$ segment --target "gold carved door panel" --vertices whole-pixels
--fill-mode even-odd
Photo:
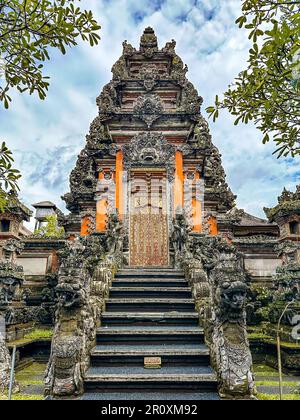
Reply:
[[[167,187],[166,176],[164,172],[141,172],[132,172],[132,178],[130,196],[130,265],[134,267],[145,267],[149,266],[156,267],[163,267],[169,265],[169,242],[167,202]]]

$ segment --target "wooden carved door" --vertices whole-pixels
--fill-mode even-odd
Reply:
[[[167,189],[166,173],[162,171],[133,171],[131,178],[130,205],[130,265],[133,267],[163,267],[169,265],[169,247]]]

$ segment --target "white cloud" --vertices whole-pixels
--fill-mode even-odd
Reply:
[[[54,51],[51,60],[44,69],[52,78],[48,98],[43,102],[26,95],[13,94],[12,108],[8,111],[0,110],[0,138],[5,140],[15,152],[16,164],[24,174],[21,183],[23,197],[27,204],[48,198],[63,207],[60,197],[66,191],[70,169],[75,164],[76,156],[84,144],[89,125],[97,112],[95,100],[102,88],[111,78],[111,67],[121,54],[123,39],[127,40],[137,47],[143,29],[149,25],[155,28],[161,46],[173,38],[177,40],[177,50],[189,67],[189,77],[204,98],[204,108],[214,102],[214,95],[222,93],[246,64],[249,44],[245,33],[233,23],[240,14],[241,0],[139,0],[81,0],[82,7],[92,9],[102,28],[100,45],[92,48],[82,43],[68,52],[64,57]],[[260,133],[252,126],[234,126],[232,117],[224,113],[216,124],[210,124],[215,144],[220,148],[230,184],[238,197],[238,205],[255,214],[262,215],[262,207],[274,204],[284,185],[293,188],[299,179],[298,161],[278,160],[272,156],[273,145],[263,146],[260,142]]]

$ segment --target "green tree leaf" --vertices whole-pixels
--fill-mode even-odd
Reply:
[[[226,109],[236,117],[235,126],[241,122],[246,124],[252,121],[263,134],[262,139],[264,144],[273,141],[278,146],[274,153],[279,157],[290,155],[294,157],[300,154],[300,16],[300,1],[242,0],[242,16],[237,19],[236,23],[240,28],[245,27],[249,32],[249,37],[253,44],[249,51],[248,67],[240,72],[228,90],[224,94],[222,99],[216,98],[215,107],[208,107],[206,111],[216,121],[222,109]]]
[[[11,191],[18,191],[19,189],[17,181],[21,176],[20,172],[12,167],[12,164],[14,161],[11,151],[7,147],[5,142],[2,142],[0,150],[0,212],[4,211],[11,197]]]
[[[53,48],[60,50],[62,54],[66,54],[69,47],[76,46],[78,37],[94,46],[98,44],[100,38],[99,34],[100,26],[93,17],[93,13],[74,6],[77,0],[0,0],[0,51],[1,65],[4,69],[5,83],[0,83],[0,100],[5,108],[9,107],[11,101],[6,92],[15,86],[21,94],[27,91],[31,94],[37,93],[41,100],[45,99],[49,83],[43,73],[43,62],[50,59],[50,52]]]
[[[56,214],[46,217],[47,224],[43,227],[35,232],[36,235],[47,238],[59,238],[63,237],[65,233],[64,228],[60,228],[58,225],[57,216]]]

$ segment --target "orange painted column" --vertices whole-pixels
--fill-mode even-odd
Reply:
[[[176,151],[175,158],[175,162],[176,166],[175,173],[174,195],[174,210],[176,214],[176,210],[177,212],[178,207],[182,209],[184,206],[184,181],[183,160],[183,156],[182,152],[178,151]]]
[[[214,236],[218,235],[218,230],[217,219],[215,217],[211,216],[208,221],[210,231],[210,235]]]
[[[83,218],[81,222],[81,236],[88,236],[89,234],[89,227],[90,221],[88,216],[87,216]]]
[[[122,220],[124,215],[124,210],[123,189],[123,153],[121,150],[117,152],[116,157],[116,176],[115,180],[116,184],[116,207],[118,211],[120,219]]]
[[[197,186],[198,182],[200,179],[200,175],[198,171],[197,170],[195,177],[195,187],[194,196],[192,201],[193,215],[193,231],[196,232],[202,232],[202,203],[197,198],[197,193],[200,194],[197,190]]]
[[[107,212],[107,208],[108,204],[106,198],[105,198],[103,199],[102,199],[97,202],[96,213],[96,232],[103,232],[106,230]],[[104,173],[101,172],[99,175],[99,180],[105,179],[104,178]]]

